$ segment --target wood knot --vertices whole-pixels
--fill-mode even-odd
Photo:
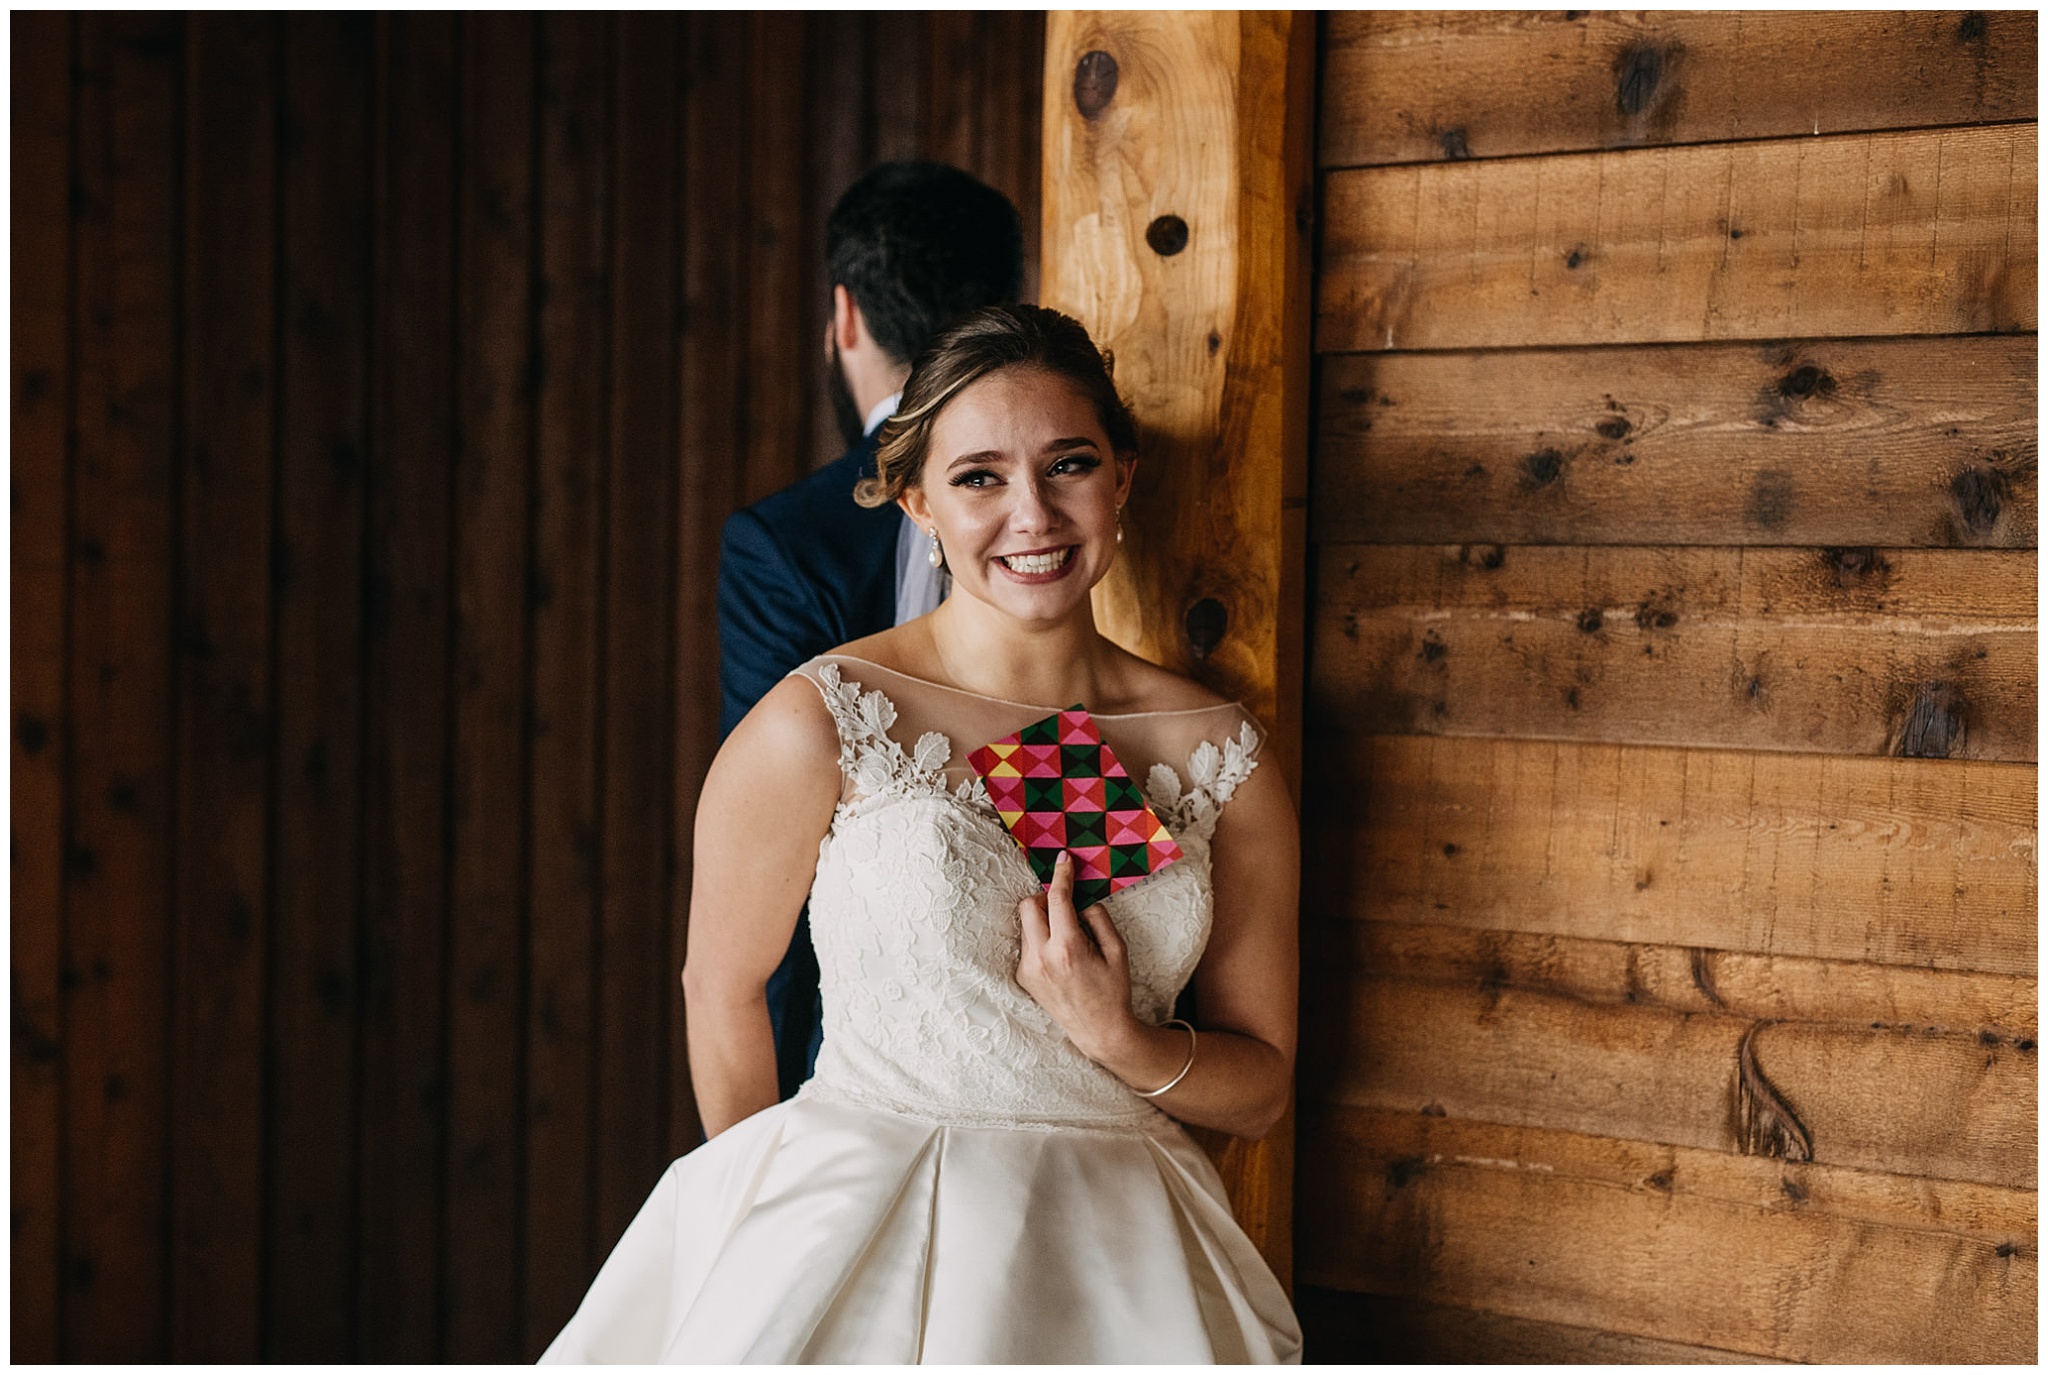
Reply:
[[[1469,160],[1473,156],[1468,143],[1466,132],[1462,127],[1445,130],[1438,137],[1438,142],[1444,158],[1448,160]]]
[[[2010,481],[2003,471],[1987,465],[1974,465],[1957,474],[1950,483],[1950,492],[1959,521],[1971,535],[1988,536],[1996,526],[2009,494]]]
[[[1590,634],[1599,631],[1604,623],[1604,614],[1599,608],[1587,608],[1580,613],[1576,619],[1577,628],[1582,632]]]
[[[1980,43],[1985,41],[1988,35],[1988,22],[1986,14],[1980,10],[1964,13],[1958,23],[1956,32],[1959,43]]]
[[[1814,397],[1828,398],[1838,389],[1836,379],[1822,367],[1808,363],[1795,368],[1779,379],[1777,389],[1779,395],[1789,400],[1802,400]]]
[[[1946,681],[1932,681],[1920,685],[1898,728],[1890,753],[1898,757],[1953,758],[1963,747],[1967,738],[1969,704],[1964,692]]]
[[[1654,629],[1671,629],[1679,618],[1676,612],[1646,600],[1638,604],[1633,619],[1638,628],[1646,631]]]
[[[1623,416],[1610,416],[1597,423],[1594,428],[1598,434],[1607,439],[1617,441],[1625,439],[1632,432],[1632,423]]]
[[[1873,579],[1882,580],[1890,571],[1890,565],[1877,549],[1869,547],[1826,548],[1821,555],[1824,567],[1831,573],[1837,586],[1851,587]]]
[[[1082,55],[1077,64],[1073,81],[1072,95],[1077,108],[1084,118],[1094,121],[1110,103],[1116,92],[1119,79],[1119,69],[1116,61],[1108,52],[1092,50]]]
[[[1526,456],[1521,463],[1527,487],[1540,489],[1554,483],[1562,473],[1565,461],[1562,453],[1553,448],[1546,448]]]
[[[1590,255],[1590,251],[1585,244],[1581,243],[1573,246],[1568,252],[1565,258],[1565,264],[1568,270],[1576,270],[1583,264]]]
[[[1421,659],[1426,663],[1437,663],[1447,655],[1447,648],[1432,630],[1425,638],[1419,651]]]
[[[1469,544],[1461,546],[1459,554],[1460,563],[1466,566],[1492,570],[1500,569],[1505,563],[1505,547],[1498,544]]]
[[[1648,43],[1637,43],[1624,48],[1615,59],[1613,69],[1616,80],[1616,109],[1623,118],[1633,119],[1643,114],[1655,100],[1675,50]]]
[[[1162,257],[1171,257],[1181,252],[1187,246],[1189,239],[1189,227],[1181,217],[1169,214],[1154,219],[1146,229],[1145,236],[1147,244]]]
[[[1195,602],[1187,611],[1184,618],[1184,627],[1190,646],[1198,659],[1206,660],[1227,633],[1228,617],[1226,609],[1218,599],[1205,597]]]
[[[1385,1168],[1386,1196],[1391,1198],[1410,1184],[1426,1170],[1426,1161],[1421,1155],[1411,1155],[1388,1161]]]

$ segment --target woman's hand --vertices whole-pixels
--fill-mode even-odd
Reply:
[[[1107,911],[1100,904],[1078,912],[1073,901],[1072,858],[1063,851],[1057,858],[1051,885],[1046,894],[1027,897],[1019,905],[1022,949],[1016,978],[1022,988],[1053,1017],[1077,1048],[1093,1059],[1102,1060],[1108,1048],[1127,1041],[1140,1024],[1131,1009],[1131,986],[1125,945]]]

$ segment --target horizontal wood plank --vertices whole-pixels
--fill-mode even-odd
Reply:
[[[1534,737],[1871,755],[1892,754],[2027,761],[2036,755],[2035,558],[2031,552],[1922,550],[1822,551],[1787,549],[1324,545],[1311,621],[1311,702],[1345,728],[1377,732]]]
[[[2037,21],[2033,12],[1606,12],[1556,11],[1336,11],[1325,29],[1319,161],[1327,167],[1465,159],[1602,148],[2028,120],[2035,117]],[[1828,71],[1854,74],[1854,80],[1815,79]]]
[[[1320,361],[1313,535],[1318,541],[1863,546],[2033,546],[2037,538],[2037,345],[2032,335],[1646,346],[1636,348],[1332,355]]]
[[[1753,1020],[1721,1009],[1705,1012],[1626,1002],[1597,1002],[1550,990],[1502,985],[1488,974],[1462,980],[1377,977],[1370,965],[1322,951],[1312,996],[1303,1079],[1304,1097],[1517,1125],[1541,1126],[1743,1154],[1772,1154],[1857,1169],[2031,1189],[2036,1175],[2036,1055],[2034,1044],[1984,1028]],[[1744,1091],[1791,1120],[1772,1131],[1745,1134],[1740,1096]]]
[[[1886,1029],[1921,1035],[1961,1034],[2031,1052],[2038,1033],[2037,978],[1670,945],[1659,945],[1401,921],[1322,920],[1307,931],[1311,988],[1339,989],[1351,979],[1365,977],[1540,992],[1587,1004],[1663,1009],[1679,1013]]]
[[[1460,349],[1619,343],[2028,331],[2036,328],[2036,130],[2032,124],[1859,135],[1332,172],[1326,176],[1316,346],[1321,351]]]
[[[1478,739],[1325,736],[1307,753],[1305,894],[1310,912],[1511,932],[2032,977],[2036,958],[2036,771],[2031,766]],[[2013,1031],[1994,1001],[1980,1015]],[[1926,1002],[1928,1020],[1960,1015]],[[1750,1002],[1756,1016],[1773,1015],[1773,1005]]]
[[[2038,1277],[2035,1192],[1904,1177],[1367,1108],[1306,1108],[1300,1196],[1318,1203],[1302,1211],[1300,1274],[1310,1283],[1461,1306],[1482,1306],[1514,1316],[1789,1360],[1916,1362],[2033,1360]]]
[[[1297,1288],[1293,1299],[1304,1330],[1306,1362],[1314,1364],[1361,1363],[1584,1364],[1733,1364],[1758,1362],[1759,1357],[1441,1304],[1305,1285]]]

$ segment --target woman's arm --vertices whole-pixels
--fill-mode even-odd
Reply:
[[[1295,816],[1283,777],[1268,763],[1241,784],[1220,815],[1212,849],[1214,919],[1211,937],[1193,980],[1201,1027],[1194,1063],[1173,1089],[1151,1101],[1178,1119],[1253,1140],[1264,1135],[1283,1115],[1291,1090],[1296,1046],[1299,852]],[[1186,1065],[1190,1038],[1182,1027],[1148,1027],[1131,1013],[1125,950],[1105,910],[1073,911],[1070,874],[1061,874],[1045,899],[1025,899],[1019,983],[1050,1012],[1082,1052],[1140,1091],[1164,1086]]]
[[[815,685],[791,676],[769,692],[735,729],[713,761],[697,803],[686,962],[682,973],[689,1059],[700,1118],[708,1137],[778,1101],[775,1056],[764,987],[785,953],[813,879],[818,850],[841,792],[836,732]]]

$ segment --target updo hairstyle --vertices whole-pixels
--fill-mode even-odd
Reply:
[[[919,485],[937,415],[961,389],[999,369],[1022,366],[1035,368],[1073,382],[1093,403],[1098,419],[1116,457],[1133,458],[1137,450],[1135,423],[1112,381],[1113,357],[1096,348],[1082,324],[1056,311],[1029,304],[990,306],[973,312],[937,335],[915,361],[896,413],[879,428],[876,476],[860,480],[853,495],[863,507],[880,507]]]

